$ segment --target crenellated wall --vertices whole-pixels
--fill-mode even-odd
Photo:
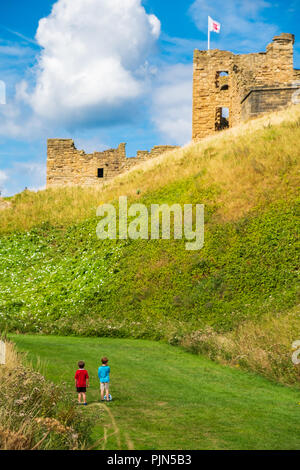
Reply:
[[[228,51],[221,51],[217,49],[208,51],[194,50],[193,100],[193,139],[199,139],[227,127],[231,127],[253,116],[279,109],[300,100],[300,70],[293,70],[293,54],[294,34],[283,33],[274,37],[272,42],[267,45],[266,52],[236,55]],[[136,165],[178,147],[170,146],[156,146],[150,151],[138,151],[135,158],[126,158],[126,144],[122,143],[116,148],[90,154],[86,154],[83,150],[77,150],[72,139],[48,139],[47,175],[47,186],[80,185],[97,185],[131,169]],[[228,111],[229,115],[224,114],[224,108]]]
[[[157,156],[167,151],[172,150],[179,147],[169,146],[156,146],[150,152],[146,151],[138,151],[135,158],[126,158],[126,144],[122,143],[115,149],[111,149],[100,152],[95,152],[91,154],[87,154],[82,150],[77,150],[72,139],[48,139],[47,166],[47,187],[53,186],[76,185],[97,185],[102,182],[109,180],[142,162]]]

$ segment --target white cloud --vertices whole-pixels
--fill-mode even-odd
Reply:
[[[24,162],[14,162],[12,166],[4,170],[0,170],[0,188],[1,196],[9,196],[25,190],[25,185],[29,190],[36,191],[45,189],[46,181],[46,163],[42,163],[34,161]]]
[[[23,103],[19,99],[18,86],[16,94],[12,102],[9,102],[5,105],[0,105],[0,135],[8,138],[30,140],[34,140],[40,137],[46,138],[49,133],[49,129],[44,121],[42,120],[36,115]]]
[[[263,50],[267,43],[271,42],[273,35],[278,32],[278,28],[268,21],[264,21],[263,17],[263,13],[266,8],[272,7],[272,4],[263,0],[227,0],[225,5],[223,0],[216,0],[212,2],[209,0],[195,0],[189,10],[190,14],[199,30],[207,34],[207,19],[208,15],[221,23],[221,34],[216,34],[212,33],[211,38],[214,43],[212,47],[217,47],[222,49],[246,52]]]
[[[193,69],[192,65],[178,64],[164,67],[161,71],[159,77],[159,82],[154,92],[153,99],[153,110],[152,108],[153,121],[162,136],[168,143],[182,145],[190,141],[192,132],[192,77]]]
[[[6,188],[4,187],[4,183],[8,180],[8,176],[6,172],[2,170],[0,170],[0,196],[5,196],[6,194]]]
[[[0,171],[0,187],[8,178],[8,177],[5,171],[1,170]]]
[[[28,188],[37,187],[44,187],[45,182],[46,178],[46,164],[37,162],[19,162],[14,165],[14,172],[18,171],[19,173],[22,172],[22,174],[27,176],[30,182]]]
[[[15,188],[14,192],[21,191],[24,189],[24,181],[27,189],[34,191],[45,189],[46,183],[46,164],[44,163],[31,161],[27,162],[15,162],[11,171],[11,180],[13,174],[15,178]]]
[[[148,70],[145,64],[160,34],[160,21],[153,15],[148,15],[141,4],[141,0],[58,0],[49,16],[40,20],[36,38],[42,49],[38,63],[35,89],[29,92],[23,84],[22,95],[33,108],[36,114],[44,119],[69,126],[90,123],[97,124],[119,119],[121,114],[124,118],[124,105],[128,116],[133,109],[127,105],[133,103],[145,92]]]
[[[32,55],[32,49],[31,49],[27,47],[21,47],[17,45],[13,45],[1,44],[0,42],[0,54],[4,56],[21,57]]]

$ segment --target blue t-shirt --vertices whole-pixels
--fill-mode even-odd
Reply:
[[[104,383],[108,383],[109,382],[109,378],[110,368],[109,366],[100,366],[98,369],[98,376],[100,380],[100,382]]]

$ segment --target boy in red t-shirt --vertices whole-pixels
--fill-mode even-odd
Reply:
[[[75,386],[77,390],[78,396],[78,404],[81,404],[81,397],[83,397],[83,403],[85,406],[87,405],[86,400],[86,389],[89,385],[89,377],[88,373],[84,368],[85,364],[83,361],[79,361],[78,364],[79,369],[76,371],[75,378]]]

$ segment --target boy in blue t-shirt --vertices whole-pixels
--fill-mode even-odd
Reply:
[[[106,401],[110,401],[109,396],[109,380],[110,368],[107,364],[108,362],[108,358],[104,356],[101,360],[102,364],[98,369],[98,376],[100,381],[101,401],[104,401],[104,394],[106,391]]]

